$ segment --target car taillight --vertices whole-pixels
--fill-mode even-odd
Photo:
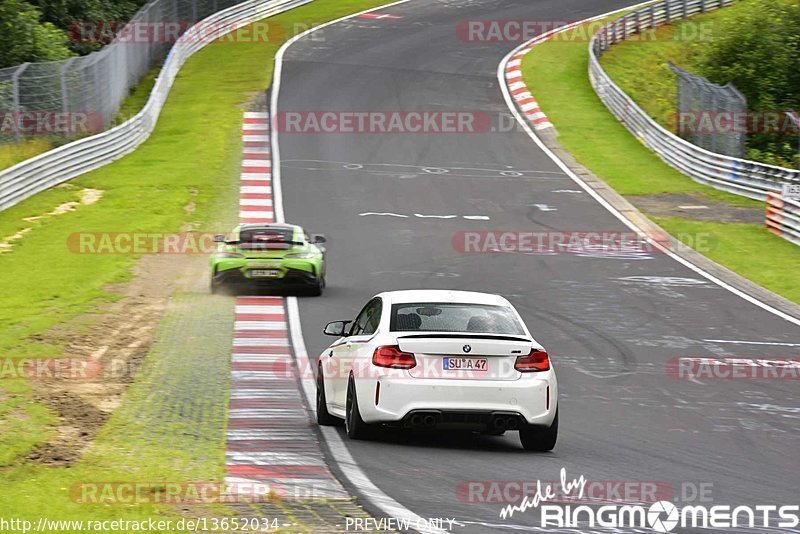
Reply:
[[[401,351],[399,347],[395,346],[382,346],[375,349],[373,354],[372,363],[377,366],[398,369],[410,369],[416,367],[416,362],[414,354],[408,353]]]
[[[545,351],[534,349],[527,355],[518,357],[515,363],[515,370],[522,372],[538,372],[550,370],[550,363],[548,355]]]

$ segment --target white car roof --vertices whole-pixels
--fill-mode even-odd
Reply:
[[[449,290],[400,290],[381,293],[377,296],[382,298],[389,303],[415,303],[419,302],[456,303],[481,304],[492,305],[511,306],[509,302],[503,297],[498,295],[485,293],[465,291]]]

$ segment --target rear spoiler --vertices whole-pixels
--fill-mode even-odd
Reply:
[[[420,334],[400,335],[396,336],[398,340],[403,339],[413,339],[417,338],[440,339],[445,338],[458,339],[460,338],[477,339],[502,340],[507,341],[515,341],[532,343],[532,340],[523,337],[494,334],[482,334],[478,333],[474,334],[467,333],[449,334]]]

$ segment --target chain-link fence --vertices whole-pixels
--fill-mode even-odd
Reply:
[[[98,51],[88,55],[60,61],[25,64],[0,70],[0,113],[2,120],[0,131],[0,142],[7,142],[30,136],[53,135],[70,138],[102,130],[109,125],[132,87],[165,56],[178,37],[198,21],[216,12],[240,3],[245,0],[153,0],[141,8],[134,17],[118,32],[112,42]],[[72,38],[89,39],[101,39],[106,28],[113,26],[115,21],[86,21],[77,25],[71,32]],[[207,28],[203,31],[215,31],[221,35],[225,33],[225,28]]]
[[[195,53],[218,38],[216,31],[190,34],[186,31],[171,49],[166,58],[145,105],[132,117],[122,123],[95,135],[83,137],[17,164],[10,168],[0,171],[0,212],[48,188],[106,165],[133,151],[149,137],[157,121],[175,80],[185,62]],[[314,0],[245,0],[206,18],[199,26],[225,28],[230,32],[245,28],[252,23],[309,3]]]
[[[746,118],[747,106],[746,98],[731,82],[723,86],[715,84],[703,77],[692,74],[669,62],[669,66],[676,75],[678,84],[676,133],[681,137],[709,151],[737,158],[744,158],[746,149],[746,133],[744,129],[736,127],[738,117]]]

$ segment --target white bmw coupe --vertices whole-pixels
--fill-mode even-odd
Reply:
[[[558,392],[556,376],[547,352],[532,336],[514,307],[502,296],[472,292],[436,290],[408,290],[380,293],[367,303],[354,321],[337,321],[327,324],[323,332],[338,339],[319,356],[316,400],[317,420],[320,425],[336,425],[344,419],[348,438],[365,439],[384,424],[404,428],[467,429],[496,435],[518,430],[522,445],[526,450],[551,451],[556,444],[558,428]]]

